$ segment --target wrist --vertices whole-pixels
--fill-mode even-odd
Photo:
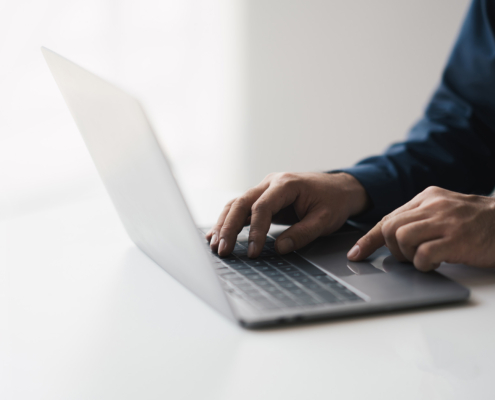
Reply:
[[[343,192],[344,198],[348,207],[349,217],[363,213],[370,207],[371,201],[368,194],[363,186],[356,178],[349,174],[344,172],[338,173],[332,175],[339,180],[339,185]]]

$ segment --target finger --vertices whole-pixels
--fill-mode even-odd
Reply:
[[[219,230],[218,239],[218,254],[221,256],[226,256],[231,253],[235,245],[236,239],[238,234],[242,229],[246,220],[251,212],[251,208],[254,203],[266,189],[265,185],[259,185],[249,190],[243,195],[237,198],[232,204]]]
[[[220,230],[230,209],[232,204],[236,199],[230,201],[226,204],[219,217],[216,224],[212,227],[205,237],[210,242],[210,246],[211,250],[216,252],[218,247],[218,241],[219,243],[218,237]]]
[[[410,260],[402,251],[398,243],[397,232],[400,228],[408,224],[428,218],[428,214],[426,211],[416,208],[414,209],[392,214],[383,221],[382,228],[382,233],[385,240],[385,243],[389,250],[396,259],[400,261],[405,261],[407,260],[412,261],[412,257]]]
[[[295,224],[282,233],[277,239],[275,243],[275,247],[278,253],[285,254],[301,248],[308,244],[320,236],[327,229],[330,222],[328,213],[324,210],[309,213],[299,222]]]
[[[261,252],[266,239],[266,236],[270,228],[272,217],[282,209],[293,203],[297,197],[297,192],[283,185],[272,185],[259,198],[253,206],[251,212],[251,225],[249,234],[248,257],[253,258],[258,257],[259,253]]]
[[[444,228],[442,224],[436,223],[430,219],[425,219],[404,225],[397,229],[396,234],[397,241],[400,251],[411,263],[414,259],[417,249],[422,243],[441,238],[444,232]]]
[[[426,271],[430,271],[439,267],[441,262],[448,261],[448,258],[455,250],[448,245],[448,240],[444,238],[438,239],[422,243],[416,251],[413,263],[418,270],[426,272]]]
[[[382,227],[387,218],[395,216],[403,212],[415,209],[421,204],[421,200],[416,197],[415,198],[395,210],[390,214],[385,217],[372,228],[369,232],[356,242],[356,243],[347,254],[348,259],[352,261],[359,261],[364,259],[371,255],[372,253],[385,244],[385,239],[382,232]]]
[[[379,248],[385,244],[385,240],[382,233],[382,229],[383,219],[371,229],[368,233],[358,240],[351,250],[347,254],[348,259],[352,261],[358,261],[362,260],[366,258]]]

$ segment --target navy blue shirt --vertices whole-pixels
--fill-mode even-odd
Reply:
[[[392,145],[382,155],[364,159],[355,166],[339,170],[353,175],[364,186],[372,202],[370,209],[353,220],[360,222],[376,222],[384,216],[410,200],[417,194],[429,186],[437,186],[461,193],[487,195],[491,193],[495,185],[495,0],[473,0],[438,87],[430,100],[423,117],[410,131],[406,141]]]

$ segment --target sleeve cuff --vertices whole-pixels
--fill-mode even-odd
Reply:
[[[371,204],[367,211],[353,217],[349,220],[359,223],[375,223],[381,220],[385,216],[403,204],[400,185],[396,177],[392,176],[388,170],[382,166],[371,164],[365,164],[337,170],[329,171],[329,173],[347,173],[357,179],[365,189],[370,199]]]

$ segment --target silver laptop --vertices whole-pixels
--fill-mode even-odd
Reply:
[[[274,236],[268,236],[261,256],[253,261],[247,257],[247,231],[240,232],[233,254],[223,259],[211,252],[202,231],[196,227],[172,173],[170,167],[144,112],[138,101],[127,93],[50,50],[42,48],[43,54],[76,123],[126,230],[136,245],[162,268],[197,296],[224,315],[246,327],[257,327],[317,319],[414,307],[466,300],[470,291],[436,272],[424,273],[418,271],[411,265],[396,262],[384,247],[363,263],[349,262],[345,253],[363,233],[347,225],[331,236],[317,240],[299,252],[280,257],[274,250]]]

